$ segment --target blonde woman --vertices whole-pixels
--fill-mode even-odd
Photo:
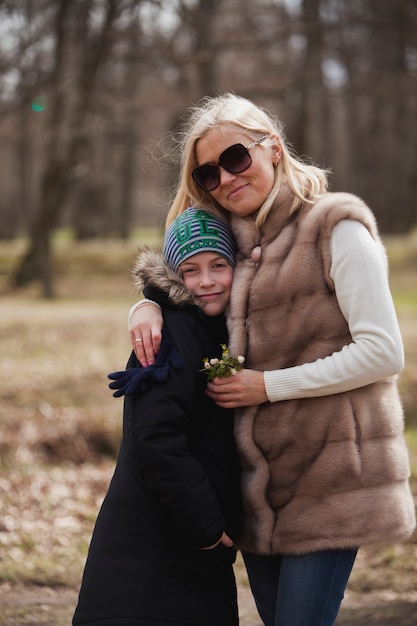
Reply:
[[[235,437],[241,461],[244,517],[240,544],[257,607],[266,626],[329,626],[335,622],[358,548],[366,544],[398,542],[410,536],[415,527],[415,510],[409,486],[409,460],[403,434],[403,414],[395,380],[404,363],[403,345],[388,283],[386,256],[373,214],[361,199],[349,193],[328,193],[327,171],[301,161],[288,147],[280,124],[273,116],[247,99],[230,94],[204,100],[201,105],[192,109],[183,135],[181,168],[178,189],[167,219],[167,225],[191,203],[210,213],[228,217],[239,248],[229,309],[227,314],[231,353],[245,355],[247,368],[231,378],[217,379],[208,384],[208,394],[220,407],[235,408]],[[161,323],[160,311],[147,300],[131,308],[130,332],[142,364],[152,362],[158,349]]]

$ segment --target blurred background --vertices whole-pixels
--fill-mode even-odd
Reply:
[[[135,226],[161,225],[170,200],[178,155],[169,139],[169,131],[175,130],[186,108],[206,96],[231,90],[264,106],[284,121],[287,137],[297,153],[333,170],[332,188],[357,193],[371,205],[383,233],[405,233],[417,223],[417,2],[413,0],[209,0],[1,0],[0,5],[0,158],[0,241],[25,234],[30,240],[12,279],[19,286],[40,278],[46,295],[54,290],[50,270],[49,239],[55,228],[68,227],[77,240],[112,236],[127,238]]]
[[[284,122],[287,137],[297,153],[332,171],[331,189],[352,192],[362,197],[374,211],[388,251],[392,289],[406,348],[406,366],[400,377],[412,471],[412,490],[417,496],[417,0],[99,0],[0,0],[0,373],[0,624],[69,624],[96,514],[112,473],[120,439],[122,401],[113,399],[107,387],[107,372],[123,369],[131,350],[126,325],[128,308],[137,298],[128,275],[138,245],[160,243],[177,171],[179,153],[170,136],[182,123],[185,110],[205,96],[232,91],[264,106]],[[362,550],[353,574],[340,624],[417,624],[417,536],[404,545]],[[256,613],[242,614],[242,625],[257,625]],[[243,567],[238,563],[239,589],[248,589]]]

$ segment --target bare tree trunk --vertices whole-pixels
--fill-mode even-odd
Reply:
[[[30,178],[30,167],[32,147],[30,136],[28,118],[28,112],[29,108],[27,95],[24,102],[19,111],[19,129],[17,138],[16,153],[18,168],[18,191],[17,202],[20,216],[22,220],[22,224],[17,223],[18,227],[28,222],[29,214],[29,200]]]
[[[197,68],[197,72],[200,96],[210,95],[214,95],[217,89],[216,82],[216,53],[214,45],[213,29],[214,21],[220,5],[219,0],[200,0],[196,10],[195,50],[193,55]]]
[[[61,136],[66,109],[63,89],[65,52],[68,44],[67,37],[69,11],[75,9],[79,20],[86,25],[88,18],[88,3],[71,0],[61,0],[56,16],[56,33],[55,66],[51,82],[55,87],[52,105],[53,111],[51,126],[51,141],[48,153],[48,160],[41,183],[39,212],[32,227],[28,251],[24,256],[13,278],[14,286],[22,286],[37,280],[41,281],[44,297],[51,298],[54,294],[52,275],[51,242],[51,235],[65,202],[71,171],[88,148],[87,136],[83,133],[84,121],[90,109],[96,75],[100,64],[104,62],[110,46],[108,35],[117,14],[117,0],[109,0],[107,4],[107,12],[97,44],[85,61],[80,73],[78,88],[78,101],[74,108],[71,122],[72,137],[67,141]]]
[[[302,7],[302,21],[305,38],[305,45],[304,58],[300,78],[300,91],[298,122],[296,126],[295,145],[298,153],[314,156],[316,161],[322,158],[323,124],[323,88],[321,64],[323,57],[323,44],[322,29],[320,17],[320,0],[303,0]]]
[[[59,166],[58,147],[58,138],[64,114],[64,102],[60,82],[64,61],[64,51],[66,40],[65,24],[67,20],[70,3],[65,0],[61,0],[56,14],[55,27],[56,44],[54,53],[55,65],[51,78],[51,82],[55,87],[50,103],[52,112],[51,125],[51,140],[47,151],[49,159],[41,183],[39,212],[31,231],[29,248],[16,271],[13,279],[15,286],[23,286],[37,279],[42,281],[44,297],[52,297],[51,260],[51,250],[50,235],[55,219],[55,214],[58,210],[56,202],[60,203],[60,194],[56,192],[62,188],[62,164]]]
[[[137,96],[139,92],[141,73],[141,61],[139,41],[141,36],[139,23],[136,16],[129,29],[130,42],[126,73],[124,94],[128,109],[122,131],[122,139],[123,151],[121,173],[121,180],[119,218],[120,236],[124,239],[129,238],[132,214],[132,207],[137,159],[136,153],[138,142],[139,125],[137,120],[138,114],[136,106]]]

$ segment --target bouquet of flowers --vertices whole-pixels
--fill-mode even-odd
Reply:
[[[228,348],[225,344],[221,344],[222,351],[222,355],[221,359],[215,358],[210,359],[206,357],[203,361],[205,367],[199,371],[203,371],[207,374],[209,382],[210,381],[217,377],[227,377],[236,375],[239,370],[243,369],[243,365],[245,360],[245,356],[239,356],[235,357],[231,356]]]

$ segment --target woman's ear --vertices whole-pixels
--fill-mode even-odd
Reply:
[[[282,154],[282,149],[280,139],[278,135],[274,134],[273,133],[270,137],[272,144],[271,148],[272,150],[272,160],[274,167],[276,167],[281,158]]]

